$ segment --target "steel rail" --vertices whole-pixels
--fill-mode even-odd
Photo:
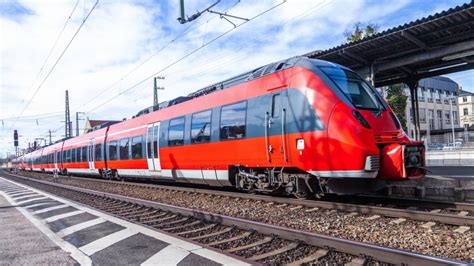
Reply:
[[[297,241],[302,241],[308,244],[321,247],[329,247],[337,251],[358,256],[362,254],[373,258],[377,260],[398,265],[402,264],[425,265],[467,265],[467,263],[450,259],[420,254],[399,249],[380,246],[315,233],[287,228],[228,216],[161,203],[135,198],[81,188],[25,177],[19,176],[19,178],[46,185],[97,196],[106,197],[127,202],[134,204],[139,204],[146,207],[155,208],[216,223],[220,223],[227,226],[236,226],[243,229],[254,230],[264,234],[277,235],[282,238]]]
[[[424,211],[383,207],[346,203],[322,201],[318,200],[309,200],[254,194],[194,188],[148,184],[129,182],[122,182],[107,180],[96,179],[77,177],[72,178],[79,180],[86,180],[96,182],[105,182],[138,187],[181,191],[231,197],[277,203],[282,204],[288,204],[313,208],[315,207],[327,209],[333,209],[348,212],[355,212],[370,215],[376,214],[396,218],[404,218],[421,221],[431,221],[444,224],[457,225],[463,225],[474,226],[474,216],[465,216],[443,213],[435,213]],[[410,202],[414,202],[419,206],[430,206],[436,208],[448,208],[468,210],[474,212],[474,204],[462,203],[454,203],[414,200],[397,199],[397,201],[402,202],[405,200],[404,205],[409,205]]]

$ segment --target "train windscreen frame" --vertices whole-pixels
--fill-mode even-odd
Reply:
[[[321,71],[331,80],[344,95],[354,107],[358,109],[369,110],[375,110],[377,111],[386,110],[386,107],[383,103],[379,96],[377,91],[370,86],[366,81],[361,78],[355,73],[346,69],[334,66],[320,66]]]

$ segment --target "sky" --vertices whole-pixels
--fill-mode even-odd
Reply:
[[[153,102],[153,76],[163,76],[158,85],[166,89],[159,91],[159,101],[169,100],[265,64],[316,50],[323,50],[345,43],[344,32],[357,22],[377,24],[383,30],[465,3],[457,0],[400,0],[396,1],[330,0],[266,0],[257,1],[241,0],[223,0],[212,9],[251,20],[241,25],[246,20],[230,19],[237,27],[214,14],[205,13],[194,21],[184,24],[178,22],[179,11],[178,0],[169,1],[147,0],[102,0],[94,7],[96,0],[50,0],[24,1],[0,0],[0,158],[13,151],[13,129],[17,129],[20,136],[20,148],[26,147],[37,138],[48,138],[50,129],[53,141],[64,137],[64,105],[65,90],[69,90],[71,117],[75,134],[76,112],[85,112],[79,118],[114,120],[129,118],[142,109],[151,106]],[[465,89],[474,92],[474,70],[447,75]],[[190,15],[212,4],[213,0],[186,0],[185,5],[186,14]],[[82,133],[84,121],[80,120],[80,128]]]

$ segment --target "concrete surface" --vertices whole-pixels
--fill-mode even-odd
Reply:
[[[118,218],[77,203],[10,181],[0,177],[0,195],[3,195],[1,204],[7,206],[0,209],[0,223],[2,227],[0,234],[0,265],[74,265],[76,260],[79,264],[90,265],[198,265],[249,265],[249,263],[231,255],[225,254],[203,246],[198,243],[175,237],[163,231],[155,230],[133,223]],[[17,204],[18,210],[7,204]],[[16,216],[12,218],[11,212],[15,212]],[[30,234],[35,234],[35,238],[31,238]],[[25,224],[29,225],[28,229]]]
[[[432,166],[474,166],[474,150],[454,150],[452,151],[426,151],[426,162],[429,167]]]
[[[0,265],[75,265],[76,261],[72,258],[45,235],[28,220],[0,194],[0,223],[1,227],[0,234]]]

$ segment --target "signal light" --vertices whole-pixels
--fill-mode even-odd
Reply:
[[[359,112],[355,110],[352,111],[352,112],[355,117],[360,123],[361,124],[366,128],[369,129],[371,128],[367,121],[366,121],[360,113],[361,112]]]
[[[17,147],[18,147],[18,134],[17,130],[14,130],[14,135],[13,133],[14,141],[14,146]]]

